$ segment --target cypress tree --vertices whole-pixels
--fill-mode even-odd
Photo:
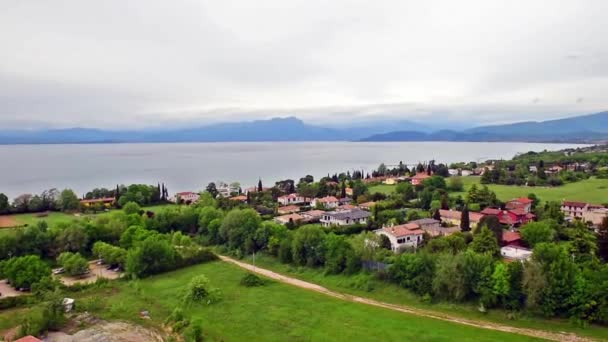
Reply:
[[[346,196],[346,186],[345,181],[342,181],[341,198],[345,198]]]
[[[441,217],[439,209],[436,209],[433,215],[433,219],[440,221],[441,221]]]
[[[470,231],[470,221],[469,212],[467,204],[466,203],[461,213],[460,227],[462,232],[466,232]]]
[[[262,182],[260,178],[258,184],[258,192],[262,192],[263,190]]]

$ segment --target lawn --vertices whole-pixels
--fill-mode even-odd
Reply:
[[[377,184],[379,185],[370,186],[368,190],[369,190],[369,193],[376,193],[376,192],[385,194],[386,195],[392,194],[395,191],[396,185]]]
[[[503,201],[519,197],[525,197],[531,193],[535,194],[543,201],[556,201],[560,202],[565,199],[570,200],[581,201],[600,204],[608,202],[608,179],[602,179],[592,178],[573,183],[569,183],[558,187],[535,187],[513,186],[488,184],[488,187],[495,192],[498,198]],[[479,185],[480,177],[461,177],[465,186],[465,190],[468,190],[473,183]]]
[[[376,280],[369,274],[359,274],[354,276],[338,275],[326,275],[323,269],[313,269],[305,267],[296,267],[280,263],[276,258],[266,255],[256,255],[256,265],[296,278],[318,284],[332,290],[394,304],[399,304],[475,320],[484,320],[517,327],[560,332],[565,331],[602,340],[608,340],[608,328],[597,326],[589,326],[585,328],[578,327],[563,319],[546,319],[525,315],[521,315],[514,320],[506,319],[506,313],[500,310],[490,310],[486,313],[480,313],[474,304],[444,302],[432,303],[426,303],[418,296],[405,289],[394,284]]]
[[[381,340],[452,341],[456,340],[495,341],[530,341],[535,339],[523,336],[476,328],[392,311],[362,304],[347,302],[310,291],[272,281],[266,286],[254,288],[241,287],[239,282],[246,272],[236,266],[218,261],[195,266],[132,283],[122,281],[110,283],[109,288],[98,290],[89,290],[75,295],[80,310],[88,310],[107,319],[125,319],[148,325],[159,326],[176,306],[180,306],[179,294],[193,276],[204,274],[210,279],[212,285],[221,289],[224,298],[219,302],[211,305],[196,305],[182,308],[193,319],[200,319],[206,339],[216,341],[241,341],[245,340],[268,341],[300,340],[374,341]],[[12,317],[29,313],[21,311],[11,311],[6,313],[0,312],[0,321]],[[137,318],[139,310],[149,310],[152,321],[144,321]]]
[[[592,178],[573,183],[569,183],[558,187],[537,187],[515,186],[488,184],[489,188],[496,193],[497,197],[502,201],[506,201],[518,197],[525,197],[532,193],[536,194],[542,201],[556,201],[560,202],[566,199],[568,200],[581,201],[600,204],[608,203],[608,179],[603,179]],[[472,176],[467,177],[461,177],[465,187],[465,191],[451,193],[452,196],[460,195],[464,196],[472,184],[476,184],[481,187],[480,177]],[[369,188],[370,193],[379,192],[386,194],[392,194],[395,190],[395,185],[374,185]]]

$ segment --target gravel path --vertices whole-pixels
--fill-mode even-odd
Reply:
[[[484,321],[472,320],[426,310],[400,305],[391,304],[370,299],[333,291],[319,285],[290,277],[265,269],[257,267],[247,263],[241,262],[226,256],[220,256],[221,260],[234,264],[240,267],[269,278],[291,285],[321,293],[329,296],[348,301],[365,304],[424,317],[486,329],[518,334],[555,341],[567,341],[571,342],[594,341],[593,339],[582,337],[569,333],[563,333],[516,327]]]

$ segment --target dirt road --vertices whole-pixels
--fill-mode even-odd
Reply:
[[[518,334],[550,340],[557,341],[582,342],[583,341],[595,341],[592,339],[578,336],[573,334],[553,332],[540,330],[514,327],[490,322],[473,320],[458,317],[411,307],[386,303],[370,299],[337,292],[332,291],[322,286],[286,276],[269,270],[253,266],[247,263],[241,262],[225,256],[220,256],[221,260],[234,264],[240,267],[272,279],[291,285],[321,293],[329,296],[348,301],[365,304],[424,317],[486,329]]]

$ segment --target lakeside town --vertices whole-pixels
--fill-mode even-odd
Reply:
[[[255,186],[243,188],[238,182],[212,181],[201,191],[182,191],[171,194],[165,184],[149,185],[139,184],[93,189],[79,198],[73,191],[49,189],[38,195],[20,195],[11,202],[0,193],[0,279],[0,312],[17,308],[32,310],[48,302],[61,309],[42,315],[44,323],[31,325],[16,320],[7,340],[20,335],[63,337],[66,321],[81,320],[81,305],[98,287],[124,291],[133,281],[182,269],[205,267],[219,255],[223,260],[256,262],[276,271],[281,263],[350,279],[362,276],[367,280],[361,286],[371,292],[382,283],[418,296],[423,303],[475,303],[475,312],[525,315],[534,319],[567,318],[602,327],[608,320],[602,313],[605,303],[579,311],[588,302],[604,303],[608,253],[608,154],[604,148],[592,147],[554,152],[526,153],[507,160],[445,164],[430,161],[413,164],[380,165],[370,173],[359,171],[336,173],[316,180],[309,174],[297,180],[281,180],[268,187],[261,178]],[[125,308],[119,318],[130,312],[133,321],[173,319],[149,310],[149,303],[136,308]],[[107,319],[117,317],[104,306],[96,308],[86,304],[86,312]],[[205,299],[210,304],[223,301],[211,294],[218,292],[204,279]],[[577,281],[586,283],[585,298],[578,299]],[[559,192],[571,187],[575,198],[559,198]],[[187,287],[196,293],[200,279],[193,277]],[[177,327],[188,324],[183,317],[172,323]],[[264,283],[263,279],[250,273],[250,281]],[[195,323],[182,333],[191,335]],[[510,196],[513,190],[526,195]]]

